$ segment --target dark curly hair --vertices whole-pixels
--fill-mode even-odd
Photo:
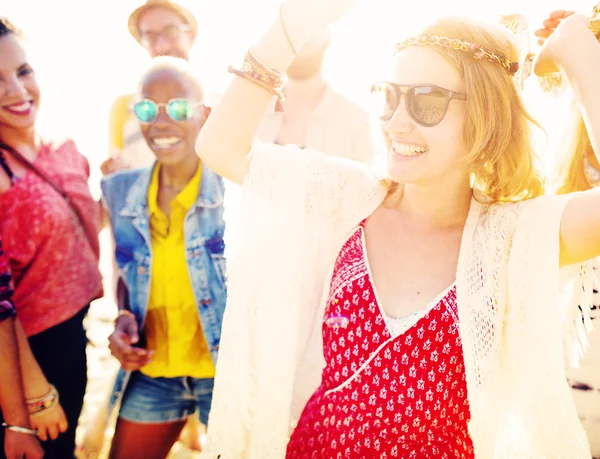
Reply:
[[[0,38],[10,34],[14,34],[19,37],[23,35],[20,29],[19,29],[5,17],[0,16]]]

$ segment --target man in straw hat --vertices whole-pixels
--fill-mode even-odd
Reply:
[[[191,12],[179,4],[166,0],[148,0],[145,4],[136,9],[130,16],[128,22],[129,31],[136,41],[145,48],[151,57],[164,56],[170,56],[189,60],[189,52],[196,38],[198,29],[197,21]]]
[[[128,20],[128,28],[132,36],[148,53],[153,58],[160,56],[170,56],[188,60],[190,51],[195,41],[198,30],[198,24],[193,14],[186,8],[170,0],[149,0],[133,11]],[[135,118],[131,109],[132,94],[128,94],[118,98],[113,104],[110,116],[109,141],[109,157],[102,165],[103,174],[109,174],[125,167],[145,167],[151,165],[154,161],[154,156],[141,135],[139,124]]]

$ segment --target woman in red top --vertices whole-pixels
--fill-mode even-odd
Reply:
[[[425,307],[409,317],[398,319],[389,317],[382,308],[374,286],[366,253],[363,221],[344,244],[335,265],[323,327],[323,335],[326,366],[323,372],[321,385],[308,402],[288,444],[287,457],[293,459],[348,457],[474,459],[473,443],[468,433],[469,410],[456,302],[456,288],[454,283]]]
[[[28,337],[33,353],[50,383],[56,387],[69,424],[68,430],[57,439],[43,443],[46,458],[74,458],[75,432],[86,386],[86,338],[82,322],[90,302],[102,295],[101,276],[98,269],[99,244],[97,234],[100,224],[100,206],[91,197],[87,184],[89,173],[88,163],[71,141],[56,145],[42,141],[36,136],[35,125],[40,95],[32,67],[28,62],[19,34],[7,20],[0,19],[0,232],[14,281],[14,300],[19,318]]]

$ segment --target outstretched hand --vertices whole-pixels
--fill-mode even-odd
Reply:
[[[315,32],[339,20],[356,5],[357,0],[285,0],[281,6],[282,22],[288,33],[296,51],[300,50],[304,44],[308,41]]]
[[[284,8],[287,8],[285,4],[289,4],[289,8],[295,8],[299,10],[303,10],[306,14],[315,19],[319,24],[319,26],[325,26],[334,23],[340,19],[357,4],[357,0],[287,0],[284,2]]]

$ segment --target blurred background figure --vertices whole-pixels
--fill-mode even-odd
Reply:
[[[283,89],[286,99],[286,113],[269,112],[266,116],[259,134],[260,140],[281,145],[294,144],[303,148],[316,149],[331,156],[342,157],[359,161],[367,164],[373,161],[375,152],[368,113],[361,107],[335,91],[323,74],[323,65],[326,54],[331,42],[331,30],[327,28],[318,33],[302,49],[287,72],[288,79]]]

